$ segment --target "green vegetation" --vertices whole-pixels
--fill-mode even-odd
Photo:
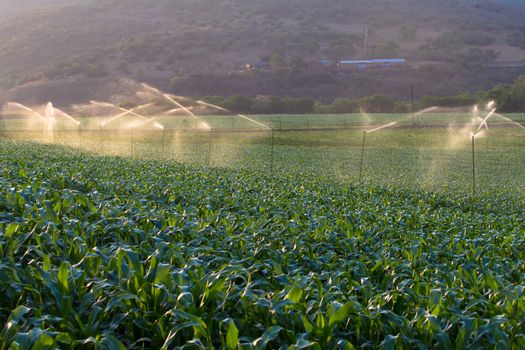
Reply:
[[[260,163],[256,170],[196,167],[163,160],[142,160],[84,154],[62,147],[1,141],[0,166],[0,286],[2,331],[0,341],[5,348],[171,348],[183,346],[194,348],[262,349],[267,348],[313,349],[392,348],[523,348],[525,300],[523,293],[524,230],[523,199],[514,188],[495,187],[474,202],[466,192],[452,184],[438,193],[392,186],[359,185],[327,176],[290,171],[268,173],[267,163]],[[387,145],[375,155],[384,161],[390,157],[388,149],[408,136],[393,134],[370,141]],[[512,159],[513,140],[484,150],[503,161]],[[523,162],[511,162],[523,173]],[[489,175],[508,181],[500,172]],[[389,167],[376,162],[376,168]]]
[[[299,98],[257,97],[253,99],[240,95],[235,95],[229,98],[224,98],[220,96],[209,96],[202,98],[207,101],[224,107],[236,112],[259,114],[292,114],[329,113],[340,114],[355,113],[361,110],[371,113],[404,113],[411,112],[411,105],[404,100],[396,101],[384,95],[374,94],[356,99],[346,98],[335,98],[329,106],[309,98]],[[489,90],[475,93],[464,92],[453,96],[424,96],[415,102],[415,111],[435,106],[446,107],[467,107],[479,103],[485,103],[492,100],[496,103],[498,110],[506,112],[520,112],[525,110],[525,101],[523,97],[525,93],[525,75],[521,75],[511,84],[500,84]]]

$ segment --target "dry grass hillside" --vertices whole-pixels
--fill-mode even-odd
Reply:
[[[410,81],[420,84],[425,92],[439,94],[486,88],[500,82],[510,81],[525,71],[525,37],[524,12],[511,0],[494,1],[476,0],[298,0],[160,0],[152,1],[126,0],[66,1],[36,0],[20,1],[0,0],[0,87],[6,90],[29,82],[55,80],[87,85],[84,80],[126,78],[150,82],[164,88],[195,95],[203,95],[221,92],[226,95],[241,92],[250,94],[307,95],[321,98],[356,95],[371,91],[394,93]],[[385,70],[354,74],[339,70],[317,67],[315,63],[322,58],[334,62],[341,59],[380,58],[405,57],[409,65],[398,70]],[[243,72],[244,65],[270,61],[271,56],[280,58],[283,66],[262,69],[256,72]],[[274,73],[282,67],[286,74]]]

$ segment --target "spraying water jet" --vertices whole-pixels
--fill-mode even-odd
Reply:
[[[366,135],[386,128],[394,126],[398,124],[398,122],[391,122],[376,128],[366,131],[363,132],[363,136],[361,152],[361,157],[360,161],[359,172],[358,181],[361,182],[362,178],[362,172],[364,160],[364,154],[366,138]]]
[[[521,128],[525,129],[525,126],[515,121],[510,118],[497,113],[493,114],[497,117],[502,119],[508,122]]]
[[[274,129],[264,124],[246,116],[241,114],[238,114],[238,116],[249,121],[258,125],[266,129],[272,130]]]
[[[8,102],[7,105],[8,107],[11,106],[20,108],[27,111],[40,118],[46,121],[47,121],[47,118],[43,115],[32,109],[26,106],[16,102]]]

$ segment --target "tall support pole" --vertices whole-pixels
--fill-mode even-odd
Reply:
[[[276,130],[272,129],[271,138],[271,150],[270,161],[271,175],[273,178],[274,168],[274,146],[275,144],[274,139],[275,131]]]
[[[78,133],[79,145],[79,149],[83,148],[82,147],[82,134],[81,125],[79,122],[78,127]]]
[[[411,98],[411,109],[413,125],[417,124],[416,123],[415,112],[414,104],[415,106],[414,97],[414,91],[413,84],[410,84]]]
[[[131,155],[133,159],[135,156],[135,147],[134,143],[135,139],[135,129],[133,126],[131,129]]]
[[[100,123],[99,126],[99,147],[100,153],[103,153],[103,145],[102,128],[102,123]]]
[[[210,166],[211,162],[212,143],[212,129],[210,129],[209,136],[208,148],[207,165]]]
[[[165,142],[166,134],[166,130],[165,126],[162,130],[162,153],[165,158]]]
[[[473,134],[472,139],[472,198],[474,199],[476,195],[476,176],[475,157],[475,137]]]
[[[362,147],[360,163],[358,180],[360,183],[362,179],[362,173],[364,158],[365,143],[366,137],[367,132],[365,131],[363,134]]]

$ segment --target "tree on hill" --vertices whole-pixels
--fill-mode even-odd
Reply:
[[[353,113],[358,111],[359,109],[359,104],[356,100],[341,98],[339,98],[334,100],[330,107],[331,114],[332,113]]]
[[[240,95],[234,95],[224,101],[224,107],[235,113],[250,112],[253,104],[252,100],[244,96]]]
[[[491,100],[495,100],[499,109],[506,112],[521,112],[525,111],[525,75],[522,75],[510,85],[500,84],[495,87],[486,93],[486,99]]]
[[[377,94],[372,95],[364,97],[359,100],[359,104],[362,109],[367,112],[372,113],[388,113],[392,112],[394,107],[394,102],[388,97],[383,95]]]
[[[286,63],[280,55],[275,54],[271,56],[269,63],[272,71],[277,72],[278,72],[286,68]]]
[[[314,110],[315,100],[311,98],[284,98],[283,101],[286,105],[286,109],[287,113],[294,114],[303,114],[310,113]]]

